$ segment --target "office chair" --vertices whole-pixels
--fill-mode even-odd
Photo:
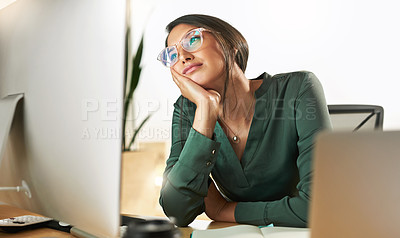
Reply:
[[[328,105],[328,108],[332,123],[333,130],[348,130],[356,131],[363,130],[383,130],[383,119],[384,111],[383,107],[375,105],[362,105],[341,104],[337,105]]]

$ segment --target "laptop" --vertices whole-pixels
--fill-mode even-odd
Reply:
[[[311,231],[311,238],[387,238],[400,237],[400,131],[371,132],[324,132],[318,135],[316,142],[314,168],[315,173],[312,191],[312,197],[310,221]]]

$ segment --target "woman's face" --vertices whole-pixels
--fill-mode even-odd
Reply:
[[[172,68],[180,74],[185,76],[191,79],[198,84],[207,89],[213,89],[217,90],[223,87],[225,79],[225,71],[224,69],[225,65],[223,53],[221,48],[217,41],[211,33],[207,31],[202,32],[204,41],[201,47],[195,52],[186,52],[179,43],[182,38],[191,30],[198,27],[184,24],[180,24],[173,28],[169,35],[167,40],[168,46],[177,45],[178,52],[179,54],[177,63]]]

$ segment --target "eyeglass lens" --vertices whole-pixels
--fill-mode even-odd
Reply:
[[[183,49],[189,52],[193,52],[197,50],[201,47],[202,43],[202,34],[200,29],[196,29],[187,33],[180,43]],[[171,67],[177,62],[178,58],[178,51],[176,46],[171,46],[166,48],[159,54],[158,58],[165,66],[170,67]]]

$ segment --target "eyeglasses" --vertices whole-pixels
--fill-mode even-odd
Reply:
[[[189,52],[193,52],[197,50],[202,46],[203,40],[203,36],[202,31],[206,31],[210,32],[211,31],[203,28],[195,28],[197,29],[190,30],[177,44],[167,47],[161,51],[157,58],[163,65],[167,67],[171,67],[177,63],[179,54],[178,52],[177,45],[180,44],[185,51]]]

